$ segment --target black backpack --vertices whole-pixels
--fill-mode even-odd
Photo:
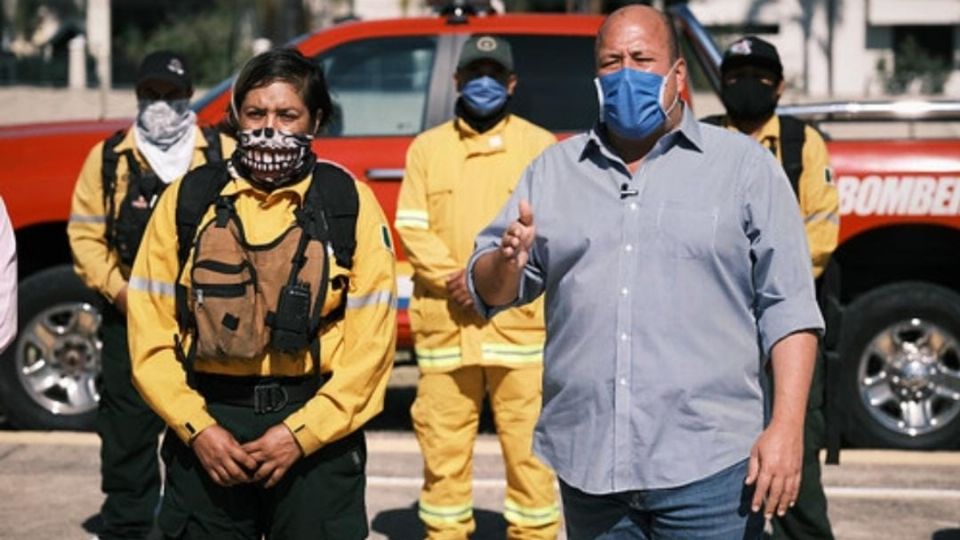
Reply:
[[[328,162],[316,162],[310,186],[305,195],[303,206],[311,208],[318,217],[318,221],[325,226],[318,227],[311,234],[315,239],[328,242],[332,249],[337,264],[346,269],[353,268],[353,256],[356,249],[356,223],[359,212],[359,198],[353,177],[341,168]],[[194,324],[188,304],[188,289],[181,284],[181,276],[194,243],[200,221],[209,208],[216,203],[222,190],[230,179],[226,162],[215,162],[194,169],[181,180],[177,201],[176,212],[178,272],[175,288],[176,319],[181,332],[193,328]],[[340,306],[325,317],[319,319],[319,313],[315,314],[317,319],[312,325],[319,327],[341,319],[346,308],[346,293]],[[191,371],[194,350],[184,350],[178,336],[177,349],[185,366]],[[319,337],[311,345],[314,361],[319,363]],[[333,285],[346,288],[346,283]]]
[[[782,161],[782,167],[787,175],[795,195],[799,198],[799,182],[803,169],[802,153],[805,142],[805,123],[795,117],[788,115],[780,115],[780,130],[779,139]],[[705,123],[722,127],[725,115],[711,115],[700,120]]]
[[[118,154],[115,149],[127,134],[127,130],[119,130],[105,141],[102,150],[102,190],[106,214],[106,230],[105,235],[108,245],[117,252],[122,263],[128,266],[132,265],[152,210],[153,202],[160,196],[167,186],[152,172],[144,172],[130,148]],[[205,127],[202,131],[207,144],[204,153],[207,163],[222,161],[220,136],[216,130]],[[117,188],[117,170],[121,155],[126,161],[129,173],[127,192],[119,210],[115,206],[114,196]],[[146,201],[145,205],[139,201]]]

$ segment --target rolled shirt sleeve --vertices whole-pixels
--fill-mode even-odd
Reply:
[[[536,207],[533,195],[533,186],[539,160],[535,160],[524,172],[511,197],[500,210],[494,220],[478,234],[475,243],[475,250],[468,263],[468,287],[478,313],[488,320],[498,313],[509,308],[530,303],[544,292],[546,278],[541,252],[546,249],[539,241],[535,240],[519,284],[518,295],[514,302],[501,306],[491,306],[486,304],[476,291],[474,274],[476,261],[481,255],[499,248],[501,239],[507,227],[519,218],[519,204],[521,200],[528,200],[533,210],[534,222],[536,226]]]
[[[788,335],[798,331],[811,330],[822,333],[824,324],[815,300],[815,291],[810,268],[810,258],[804,226],[796,200],[781,166],[764,151],[756,151],[745,161],[747,178],[742,192],[745,230],[750,243],[750,251],[753,262],[753,279],[755,292],[754,309],[762,350],[767,358],[775,344]]]

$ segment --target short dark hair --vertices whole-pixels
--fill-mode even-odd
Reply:
[[[262,53],[252,58],[243,66],[234,83],[230,111],[230,123],[234,129],[239,129],[239,120],[236,115],[246,96],[251,90],[263,87],[277,81],[287,82],[296,88],[311,116],[311,120],[315,120],[318,110],[321,114],[319,128],[329,121],[333,113],[333,106],[322,69],[315,63],[294,48],[275,48]]]

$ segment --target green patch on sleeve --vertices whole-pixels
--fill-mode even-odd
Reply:
[[[393,253],[393,246],[391,234],[387,225],[381,223],[381,239],[385,247]]]

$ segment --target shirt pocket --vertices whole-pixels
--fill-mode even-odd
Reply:
[[[668,201],[660,204],[658,208],[656,225],[657,233],[657,243],[659,250],[675,258],[687,259],[712,257],[715,251],[715,241],[719,212],[718,207],[699,207]]]
[[[453,184],[449,182],[439,182],[428,187],[427,194],[427,199],[430,229],[436,232],[440,232],[449,230],[455,217],[454,206],[454,193]]]

